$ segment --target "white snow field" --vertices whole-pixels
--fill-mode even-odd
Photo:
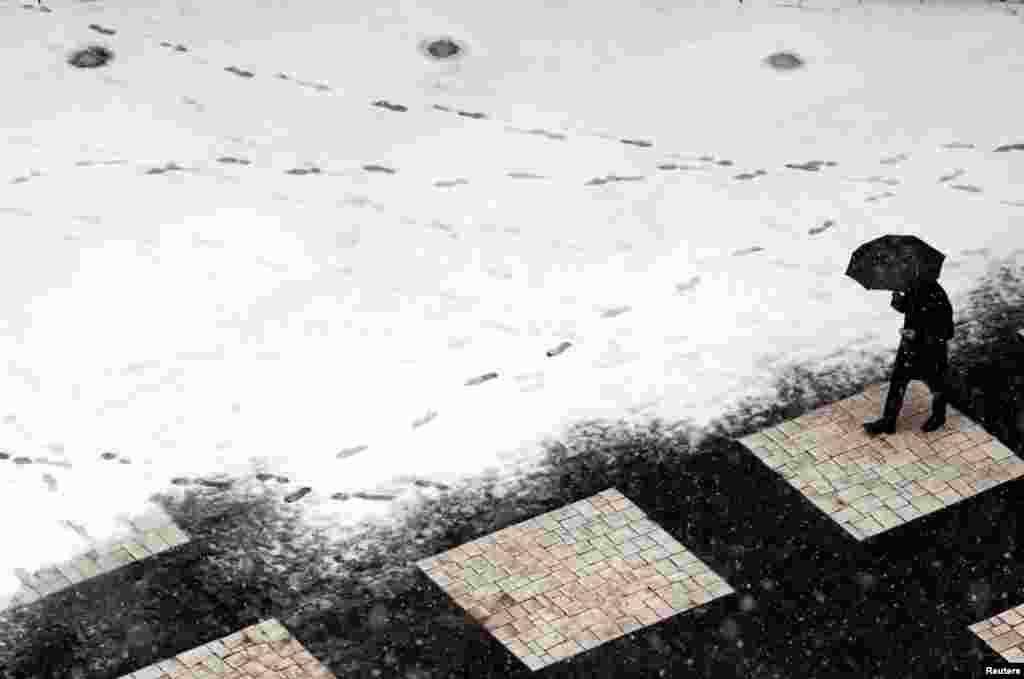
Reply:
[[[98,538],[116,529],[118,513],[136,514],[172,478],[270,471],[312,488],[306,519],[317,526],[393,517],[402,503],[326,500],[331,492],[391,490],[414,502],[411,477],[451,484],[529,466],[545,440],[585,417],[711,421],[742,397],[768,394],[782,364],[894,350],[899,323],[884,292],[868,293],[842,274],[854,247],[884,233],[916,233],[949,255],[943,281],[954,302],[991,263],[1024,247],[1024,151],[992,153],[996,146],[1024,142],[1018,82],[1024,70],[1024,20],[1012,4],[806,0],[802,9],[773,2],[428,2],[49,1],[50,13],[7,0],[0,5],[4,148],[0,158],[0,356],[0,451],[36,462],[0,466],[0,574],[52,562],[84,549],[59,522],[72,519]],[[68,52],[93,41],[108,45],[116,56],[108,68],[78,71],[64,63]],[[432,63],[416,50],[419,43],[446,34],[466,42],[464,57]],[[807,60],[804,68],[780,73],[761,61],[775,50],[791,50]],[[812,171],[784,167],[813,160],[835,162]],[[370,105],[377,99],[408,107],[406,113]],[[436,105],[488,116],[484,119],[433,109]],[[608,175],[641,179],[586,185]],[[499,377],[471,386],[465,383],[490,371]],[[545,353],[565,341],[573,345],[553,358]],[[233,66],[256,74],[248,79],[223,70]],[[171,162],[185,169],[147,175]]]

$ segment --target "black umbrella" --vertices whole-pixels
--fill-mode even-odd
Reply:
[[[885,235],[863,244],[853,252],[846,274],[869,290],[906,290],[916,281],[933,281],[938,280],[945,255],[916,236],[904,235]]]

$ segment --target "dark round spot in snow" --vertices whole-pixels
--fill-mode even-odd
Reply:
[[[114,56],[112,51],[104,46],[93,45],[83,49],[74,51],[68,58],[67,63],[76,68],[96,68],[104,66],[108,64],[112,61]]]
[[[171,479],[171,484],[181,486],[189,485],[193,482],[190,479],[182,477],[176,477]]]
[[[449,38],[442,38],[426,43],[423,49],[432,58],[441,60],[453,58],[461,54],[463,50],[461,46],[453,40]]]
[[[10,459],[11,455],[5,452],[0,452],[0,460],[3,460]]]
[[[27,464],[31,464],[31,459],[27,457],[19,456],[21,457],[16,457],[12,460],[16,464],[22,465]]]
[[[110,452],[106,452],[102,454],[101,453],[101,458],[105,460],[111,460],[116,458],[118,456],[114,453]]]
[[[793,70],[804,66],[804,61],[798,56],[789,52],[777,52],[766,57],[765,61],[768,65],[777,70]]]
[[[282,476],[276,476],[276,481],[283,484],[290,483],[290,479],[288,477]]]

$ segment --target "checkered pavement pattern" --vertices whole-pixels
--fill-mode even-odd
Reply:
[[[281,623],[274,619],[268,619],[225,637],[123,676],[118,679],[334,679],[334,675],[304,648]]]
[[[529,668],[536,670],[730,593],[735,590],[619,492],[613,488],[416,563],[425,574]]]
[[[0,592],[0,611],[32,603],[44,597],[84,581],[188,542],[191,538],[176,525],[169,515],[154,504],[143,514],[134,518],[122,517],[123,530],[103,542],[94,542],[89,550],[65,562],[49,565],[31,572],[18,568],[14,573],[22,585],[14,592]]]
[[[926,386],[913,381],[908,391],[894,434],[871,438],[862,429],[863,422],[880,417],[888,385],[877,384],[856,395],[739,440],[752,452],[858,540],[866,539],[948,506],[1024,474],[1024,461],[970,420],[950,406],[945,427],[927,434],[919,430],[930,411],[931,397]]]
[[[968,627],[1007,661],[1015,663],[1024,663],[1024,603]]]

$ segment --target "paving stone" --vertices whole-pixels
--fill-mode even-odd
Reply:
[[[290,679],[311,679],[328,678],[333,676],[285,630],[285,634],[290,640],[268,643],[252,639],[262,631],[281,636],[280,630],[284,629],[275,619],[248,628],[141,669],[120,679],[137,679],[141,676],[152,676],[162,679],[237,679],[283,677]]]
[[[778,473],[822,511],[858,539],[864,539],[960,501],[995,486],[1009,478],[1024,476],[1024,461],[956,410],[950,407],[945,428],[927,435],[918,429],[930,408],[930,394],[920,389],[906,399],[894,434],[872,439],[863,432],[862,422],[877,417],[887,384],[871,385],[862,393],[827,406],[828,418],[807,414],[740,440],[760,459]],[[817,429],[807,427],[808,422],[817,422]],[[1005,469],[991,469],[1005,462]]]
[[[732,592],[731,588],[686,548],[619,494],[605,493],[586,499],[600,519],[570,520],[574,530],[564,529],[567,519],[561,519],[563,533],[559,542],[545,536],[550,517],[567,515],[562,509],[492,534],[495,544],[521,544],[531,554],[556,564],[550,569],[519,571],[513,566],[490,588],[505,599],[477,597],[485,588],[478,583],[485,570],[476,571],[469,566],[477,565],[461,546],[417,563],[426,574],[522,661],[529,657],[549,664]],[[665,600],[652,590],[672,586],[674,581],[683,589]],[[438,568],[436,564],[459,563],[458,568]],[[561,544],[569,535],[578,543]],[[624,609],[633,614],[623,617]],[[697,589],[691,592],[686,583]]]

